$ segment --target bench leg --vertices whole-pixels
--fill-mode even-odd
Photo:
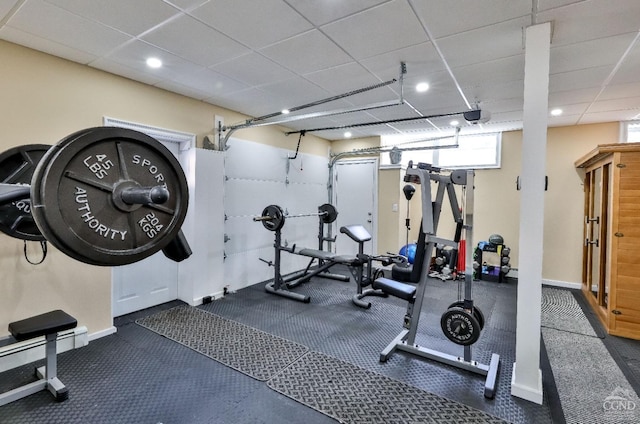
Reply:
[[[0,394],[0,406],[10,403],[45,389],[52,393],[57,401],[65,401],[68,397],[68,389],[57,377],[57,333],[46,335],[46,343],[45,347],[46,357],[46,365],[36,369],[37,381],[22,386],[7,392]]]

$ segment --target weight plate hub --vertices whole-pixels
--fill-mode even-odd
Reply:
[[[30,184],[34,171],[44,155],[51,146],[42,144],[32,144],[11,148],[0,155],[0,182],[10,184]],[[0,230],[10,236],[23,240],[44,241],[44,237],[38,228],[31,214],[31,204],[28,197],[27,198],[0,205]]]
[[[474,303],[473,310],[473,314],[476,319],[477,320],[481,330],[484,328],[485,322],[485,318],[483,313]],[[454,307],[464,308],[464,301],[457,301],[449,305],[447,309],[450,309]]]
[[[454,343],[465,346],[473,344],[479,339],[480,333],[480,326],[474,315],[459,307],[453,307],[444,312],[441,318],[441,327],[445,336]]]
[[[124,265],[144,259],[160,250],[176,237],[186,215],[188,202],[188,188],[186,178],[178,161],[168,149],[155,139],[137,131],[112,127],[99,127],[83,130],[68,136],[46,153],[34,172],[31,188],[32,212],[36,223],[48,241],[69,256],[86,263],[105,266]],[[128,204],[120,197],[124,189],[162,187],[169,193],[168,200],[161,204]]]
[[[327,203],[322,205],[318,208],[318,212],[321,214],[321,218],[324,224],[328,224],[332,223],[337,219],[338,213],[336,209],[333,205]]]
[[[276,231],[280,230],[284,226],[285,220],[284,214],[282,209],[277,205],[269,205],[264,209],[262,213],[262,217],[268,217],[268,219],[261,220],[264,228],[270,231]]]

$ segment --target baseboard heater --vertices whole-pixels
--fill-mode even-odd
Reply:
[[[32,339],[0,346],[0,373],[23,365],[28,364],[45,358],[45,337],[39,337]],[[57,339],[57,352],[59,353],[82,347],[87,345],[89,340],[86,326],[80,326],[68,331],[60,332]],[[0,341],[6,341],[10,338],[8,338]]]

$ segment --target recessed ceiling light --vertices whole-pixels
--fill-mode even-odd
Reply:
[[[344,133],[344,137],[346,138],[350,138],[352,135],[352,133],[348,131]]]
[[[429,88],[429,84],[425,82],[421,82],[416,85],[416,91],[419,92],[426,92]]]
[[[284,109],[280,112],[283,114],[288,114],[291,112],[287,109]]]
[[[453,120],[448,123],[452,126],[457,126],[459,125],[459,121],[457,120]]]
[[[159,68],[162,66],[162,62],[160,59],[153,57],[149,58],[146,61],[147,66],[151,67],[152,68]]]
[[[552,109],[550,112],[552,116],[558,116],[562,114],[563,112],[563,110],[559,108],[554,108],[556,109]]]

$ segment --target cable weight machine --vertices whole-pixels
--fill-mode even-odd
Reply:
[[[437,244],[453,247],[454,264],[462,229],[465,233],[466,243],[472,243],[473,214],[474,200],[473,194],[474,174],[473,170],[456,170],[444,175],[440,169],[422,163],[415,167],[410,163],[405,176],[405,181],[420,185],[422,198],[422,218],[414,266],[419,268],[419,278],[414,285],[386,278],[375,279],[373,288],[407,301],[408,305],[403,324],[404,330],[380,353],[380,362],[386,362],[397,349],[420,357],[432,360],[485,376],[484,397],[491,399],[495,396],[500,359],[498,354],[492,352],[489,364],[482,364],[472,359],[472,345],[478,340],[484,321],[482,314],[474,307],[472,295],[473,269],[473,249],[465,249],[464,298],[450,305],[442,315],[440,324],[445,336],[453,342],[463,346],[463,356],[456,356],[417,345],[416,340],[422,306],[426,291],[431,259]],[[453,241],[436,236],[445,193],[446,191],[456,225],[456,234]],[[464,217],[460,211],[455,191],[454,184],[466,187],[464,200],[465,206]],[[435,199],[432,200],[432,182],[438,184]]]

